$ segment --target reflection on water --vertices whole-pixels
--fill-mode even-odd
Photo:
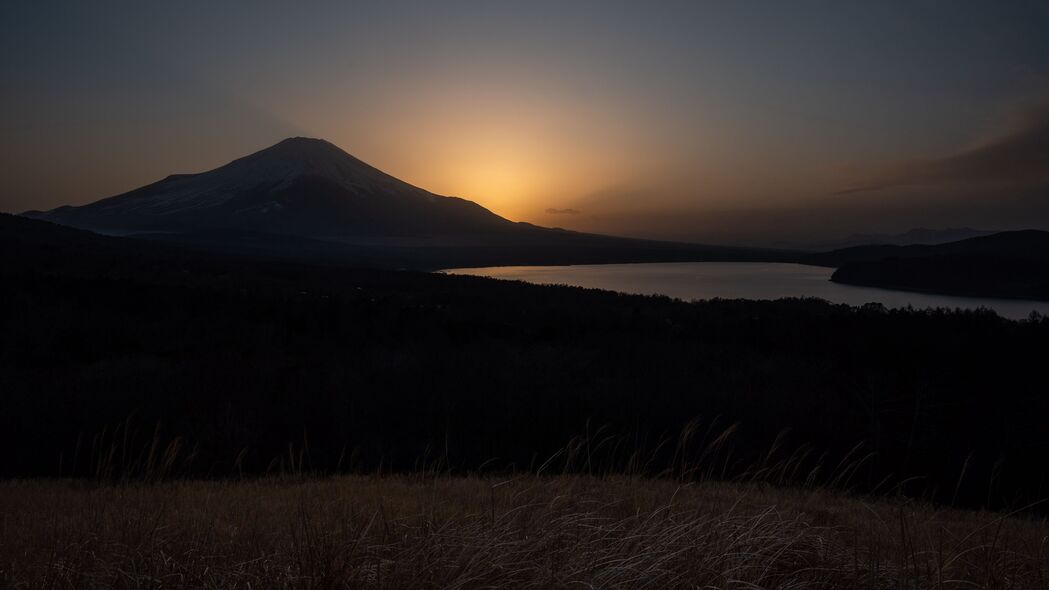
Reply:
[[[796,264],[772,263],[697,262],[693,263],[656,263],[556,266],[522,266],[450,269],[443,272],[523,281],[539,284],[561,284],[639,294],[660,294],[685,300],[717,298],[774,299],[788,297],[817,297],[831,302],[855,305],[876,302],[892,308],[911,306],[917,308],[938,307],[974,309],[980,307],[994,309],[1000,316],[1018,319],[1027,317],[1033,309],[1049,315],[1049,302],[1022,300],[964,297],[920,293],[837,284],[829,280],[834,269]]]

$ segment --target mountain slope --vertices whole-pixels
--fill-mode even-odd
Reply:
[[[467,200],[436,195],[397,179],[356,159],[330,143],[319,139],[292,138],[213,170],[197,174],[174,175],[138,189],[79,207],[63,207],[47,212],[28,212],[27,216],[92,230],[127,232],[186,231],[205,229],[237,229],[315,237],[326,236],[398,236],[469,233],[474,234],[513,231],[517,225]]]

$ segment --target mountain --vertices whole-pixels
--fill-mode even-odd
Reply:
[[[107,232],[179,232],[209,229],[234,229],[312,237],[349,236],[400,236],[491,233],[511,231],[517,225],[465,199],[436,195],[397,179],[353,157],[327,141],[307,138],[292,138],[208,172],[174,175],[141,188],[79,207],[62,207],[46,212],[27,212],[27,216],[76,227]]]
[[[952,242],[975,237],[990,235],[997,232],[965,227],[961,228],[946,228],[942,229],[916,228],[897,234],[853,234],[845,238],[826,241],[797,243],[791,242],[784,242],[780,246],[804,250],[824,252],[857,246],[878,245],[895,245],[899,246],[914,245],[934,245]]]
[[[860,246],[804,257],[801,262],[838,267],[831,280],[842,283],[898,289],[974,296],[1049,299],[1049,232],[1034,230],[1004,232],[939,245],[885,246]]]
[[[991,235],[997,232],[986,230],[980,230],[967,227],[957,228],[934,229],[924,228],[916,228],[900,234],[885,236],[883,240],[868,243],[879,243],[901,245],[913,245],[917,244],[934,245],[958,241],[976,237]]]
[[[67,206],[44,212],[28,211],[23,216],[107,234],[126,235],[198,249],[343,265],[427,269],[472,266],[723,260],[785,261],[797,258],[792,252],[640,240],[581,233],[511,222],[468,200],[437,195],[404,182],[357,159],[325,140],[292,138],[206,173],[174,175],[132,191],[81,206]]]
[[[961,240],[944,244],[932,245],[913,244],[908,246],[888,245],[873,245],[849,247],[802,257],[799,262],[821,266],[840,267],[850,263],[877,261],[887,259],[922,258],[952,256],[992,256],[1031,259],[1043,259],[1049,256],[1049,232],[1037,230],[1024,230],[1004,232]]]

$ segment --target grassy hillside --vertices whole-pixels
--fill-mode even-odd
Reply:
[[[0,584],[9,587],[68,588],[611,588],[1045,588],[1049,578],[1048,523],[1017,512],[1011,515],[949,510],[912,502],[851,497],[810,488],[778,489],[760,485],[573,476],[456,478],[421,474],[408,477],[275,478],[234,482],[173,482],[156,485],[94,486],[67,480],[0,482]]]

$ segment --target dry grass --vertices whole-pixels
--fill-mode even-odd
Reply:
[[[0,583],[14,588],[505,588],[1046,588],[1049,575],[1048,525],[1044,519],[950,510],[900,501],[867,500],[821,491],[723,483],[679,484],[672,481],[623,478],[549,477],[488,478],[352,477],[325,479],[267,479],[236,482],[188,481],[148,484],[98,485],[72,481],[8,481],[0,484]]]

